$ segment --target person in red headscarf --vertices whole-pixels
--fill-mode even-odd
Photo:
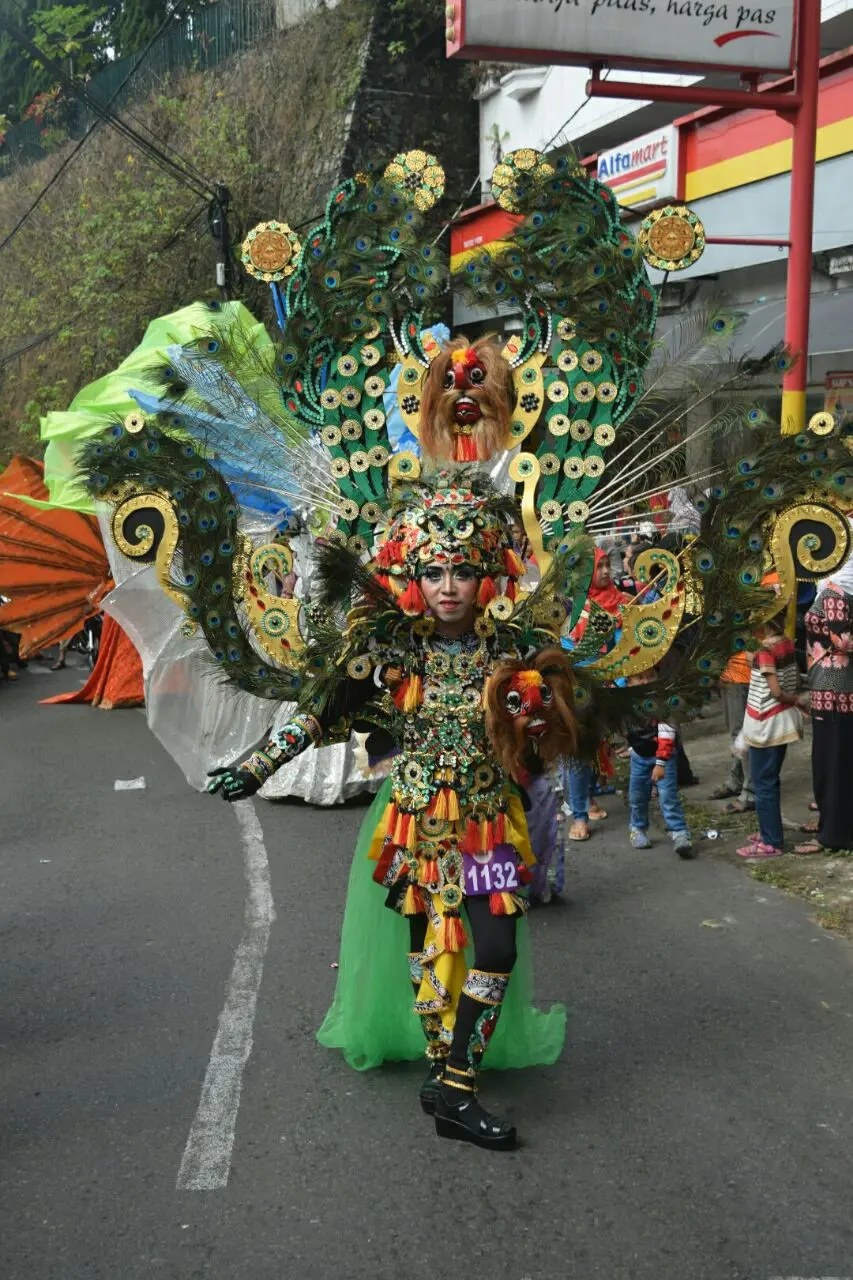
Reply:
[[[593,603],[616,618],[621,618],[620,610],[623,605],[630,602],[631,597],[616,587],[612,580],[612,574],[610,560],[606,553],[597,548],[595,552],[593,575],[584,608],[577,623],[571,633],[570,638],[576,645],[584,635],[588,623],[590,606]]]
[[[590,836],[589,822],[591,817],[598,821],[606,816],[606,811],[593,801],[592,792],[596,775],[593,767],[579,760],[567,760],[566,778],[569,800],[573,820],[568,832],[568,838],[573,841],[586,841]],[[601,550],[596,548],[592,580],[584,608],[576,625],[571,632],[570,639],[576,644],[582,639],[588,623],[590,604],[594,603],[616,619],[621,620],[620,610],[623,605],[630,602],[631,597],[617,588],[612,581],[610,558]]]

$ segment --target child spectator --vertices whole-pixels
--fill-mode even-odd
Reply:
[[[794,644],[785,636],[783,618],[778,615],[757,629],[758,648],[753,657],[743,728],[743,740],[749,751],[749,768],[754,790],[755,804],[760,829],[737,852],[743,858],[767,858],[781,856],[783,852],[783,832],[780,797],[780,775],[788,744],[802,738],[802,711],[808,703],[797,695],[798,673]]]
[[[675,726],[659,721],[650,721],[639,728],[629,730],[626,736],[630,749],[630,774],[629,793],[630,815],[630,838],[632,846],[637,849],[648,849],[652,843],[648,835],[649,819],[649,804],[653,785],[657,785],[662,816],[673,843],[673,847],[680,857],[687,859],[694,857],[692,841],[683,810],[678,790],[676,749],[677,733]],[[643,684],[654,678],[653,672],[629,678],[629,684]]]

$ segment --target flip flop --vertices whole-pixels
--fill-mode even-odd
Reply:
[[[586,841],[590,839],[590,832],[587,824],[581,820],[576,820],[569,829],[568,834],[568,839],[577,842]]]
[[[824,846],[816,840],[813,840],[794,846],[793,852],[798,855],[803,856],[815,855],[824,853]]]
[[[799,825],[799,830],[804,833],[809,834],[816,834],[820,828],[820,820],[816,820]]]
[[[731,814],[741,814],[754,811],[755,807],[754,803],[745,805],[738,800],[735,800],[723,806],[723,812]]]
[[[807,806],[810,811],[815,812],[819,812],[819,807],[816,801],[810,801]]]
[[[590,821],[600,821],[607,818],[607,811],[597,805],[589,807],[588,816]]]

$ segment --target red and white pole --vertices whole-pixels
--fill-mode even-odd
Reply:
[[[784,378],[782,403],[782,433],[794,436],[805,429],[810,308],[812,278],[814,199],[819,78],[821,7],[817,0],[800,0],[797,33],[796,90],[800,102],[793,116],[793,144],[789,238],[791,244],[788,262],[785,342],[796,358],[796,363]]]

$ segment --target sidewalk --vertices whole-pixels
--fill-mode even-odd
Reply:
[[[815,905],[815,921],[853,937],[853,857],[801,856],[788,853],[782,858],[759,862],[740,859],[735,852],[744,834],[756,830],[755,814],[731,815],[724,813],[725,801],[712,801],[707,798],[712,790],[728,776],[730,740],[724,724],[721,703],[715,699],[696,722],[684,730],[683,741],[695,774],[702,780],[699,785],[683,792],[683,800],[701,855],[715,854],[746,868],[753,878],[803,896]],[[782,773],[782,809],[787,849],[808,838],[798,827],[816,816],[807,809],[812,796],[810,723],[807,719],[804,741],[789,747]],[[718,839],[708,839],[707,831],[718,831]]]

